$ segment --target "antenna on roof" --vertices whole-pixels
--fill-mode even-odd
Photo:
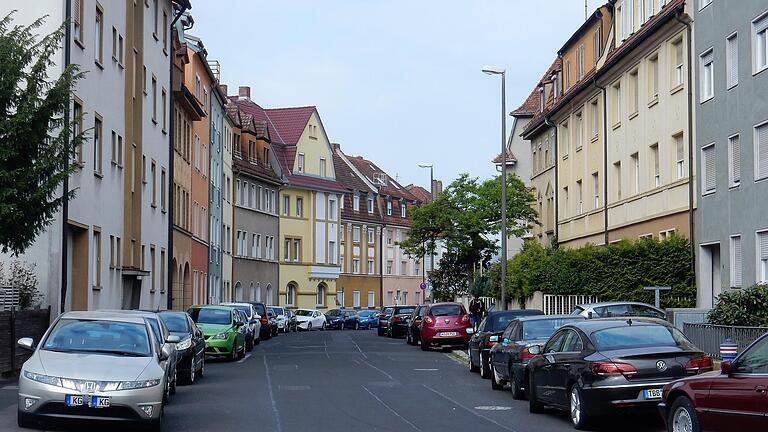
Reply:
[[[585,22],[588,18],[588,0],[585,0]]]

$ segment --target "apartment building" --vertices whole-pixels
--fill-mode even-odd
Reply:
[[[210,138],[209,201],[209,218],[208,222],[209,230],[208,283],[209,288],[207,302],[213,304],[218,304],[222,299],[223,273],[223,226],[225,221],[223,211],[223,184],[224,180],[223,169],[225,152],[223,142],[224,117],[227,116],[225,107],[228,102],[227,95],[220,89],[220,65],[218,61],[209,61],[208,65],[214,79],[211,89]]]
[[[711,307],[718,296],[723,292],[768,282],[768,219],[759,207],[768,200],[768,100],[764,95],[768,84],[768,45],[765,38],[768,33],[768,4],[760,1],[697,0],[694,6],[695,25],[693,58],[695,62],[696,128],[695,164],[700,173],[697,190],[698,205],[696,223],[698,303],[699,307]]]
[[[156,0],[144,2],[117,1],[113,2],[47,0],[32,2],[9,0],[0,5],[2,17],[16,9],[15,23],[28,24],[45,15],[46,23],[35,30],[42,36],[49,34],[70,18],[72,28],[49,70],[50,79],[55,79],[66,66],[64,52],[69,51],[69,61],[88,73],[75,87],[70,114],[77,122],[76,131],[86,131],[86,140],[77,151],[76,160],[80,167],[68,180],[67,189],[76,191],[76,197],[66,204],[67,219],[62,208],[48,228],[19,259],[33,264],[44,296],[42,305],[51,305],[54,311],[105,308],[154,308],[166,306],[167,293],[169,146],[169,104],[170,22],[180,10],[190,6],[187,1]],[[115,89],[110,98],[103,97],[104,88]]]
[[[233,169],[233,159],[235,143],[238,143],[235,132],[238,128],[238,124],[229,114],[228,110],[229,100],[227,99],[225,106],[225,112],[223,116],[222,131],[223,136],[222,163],[222,213],[221,234],[222,280],[221,301],[226,302],[234,301],[232,278],[233,274],[233,227],[234,213],[233,200],[235,183]],[[220,84],[220,91],[227,96],[227,86]]]

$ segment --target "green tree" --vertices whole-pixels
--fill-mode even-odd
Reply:
[[[0,20],[0,248],[3,252],[22,253],[51,222],[62,203],[73,196],[72,192],[61,193],[60,185],[77,166],[72,162],[75,151],[82,143],[82,131],[74,137],[72,132],[76,119],[65,120],[73,87],[82,75],[74,64],[67,66],[56,80],[49,79],[48,72],[58,57],[65,26],[40,39],[36,32],[43,25],[44,17],[27,26],[12,26],[13,12]]]

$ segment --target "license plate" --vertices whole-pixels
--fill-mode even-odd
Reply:
[[[92,396],[90,406],[93,408],[108,408],[110,405],[110,397]]]
[[[648,390],[644,390],[644,398],[647,399],[660,399],[662,396],[662,389],[646,389]]]
[[[80,406],[84,405],[84,400],[85,398],[81,395],[66,395],[65,398],[65,404],[68,406]]]
[[[65,395],[65,404],[70,407],[81,406],[88,406],[94,408],[106,408],[110,406],[110,397],[94,396],[72,395]]]
[[[442,332],[438,333],[439,338],[440,337],[450,337],[457,336],[458,333],[456,332]]]

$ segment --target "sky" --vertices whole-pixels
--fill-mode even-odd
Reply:
[[[188,32],[203,39],[209,59],[221,62],[221,83],[228,85],[230,95],[236,94],[238,86],[251,86],[251,98],[265,108],[316,105],[329,138],[347,154],[368,157],[403,184],[429,185],[429,170],[417,167],[419,162],[433,163],[435,177],[446,185],[463,172],[482,179],[496,175],[491,159],[501,151],[501,78],[480,72],[486,64],[506,69],[506,112],[512,111],[524,101],[554,59],[557,51],[584,20],[584,0],[192,0],[193,29]],[[590,13],[605,1],[588,0]],[[507,130],[511,130],[513,118],[507,117]]]

